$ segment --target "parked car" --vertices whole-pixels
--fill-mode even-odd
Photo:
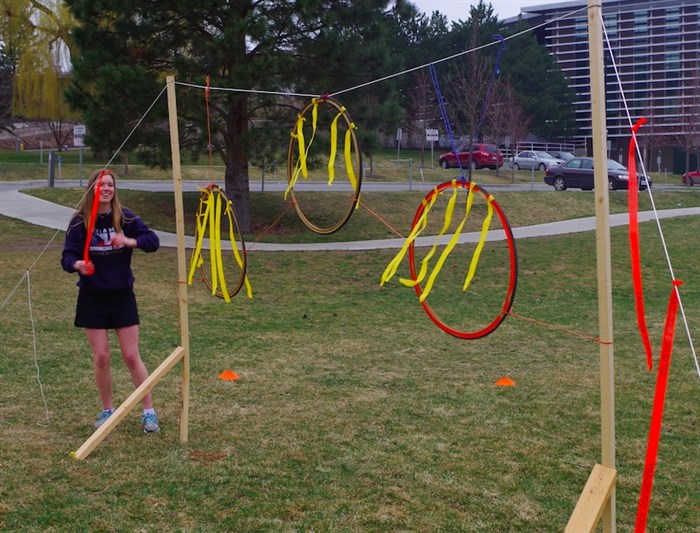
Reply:
[[[578,157],[568,161],[564,165],[552,167],[545,172],[544,182],[552,186],[558,191],[563,191],[569,188],[580,188],[584,190],[592,190],[594,186],[594,179],[593,158],[587,157]],[[608,175],[608,190],[628,189],[629,183],[628,170],[618,162],[608,159],[607,163]],[[643,175],[638,175],[639,189],[644,190],[652,185],[651,179]]]
[[[692,187],[696,183],[700,183],[700,169],[692,171],[682,175],[682,184],[685,185],[687,180],[687,185]]]
[[[549,151],[547,152],[555,158],[567,161],[574,158],[576,156],[575,155],[569,152],[559,151]]]
[[[543,171],[551,167],[561,165],[566,162],[564,160],[555,158],[545,151],[529,151],[525,150],[518,153],[513,159],[513,166],[515,170],[526,169],[537,169]]]
[[[474,143],[472,149],[472,158],[471,163],[472,169],[487,168],[496,169],[503,166],[504,159],[502,154],[497,145],[480,143]],[[470,159],[470,155],[468,146],[463,146],[458,149],[458,155],[451,152],[440,155],[439,160],[439,165],[444,169],[459,167],[468,168]],[[459,164],[457,158],[459,156]]]

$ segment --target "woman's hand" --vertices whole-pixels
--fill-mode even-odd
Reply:
[[[111,238],[110,244],[116,248],[124,248],[122,247],[135,248],[137,245],[137,240],[133,238],[126,237],[123,233],[117,233]]]
[[[92,275],[94,272],[94,264],[89,261],[87,262],[83,260],[78,260],[73,264],[73,268],[83,275]]]

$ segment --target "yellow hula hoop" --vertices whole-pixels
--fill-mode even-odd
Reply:
[[[291,193],[292,202],[298,215],[307,228],[318,234],[329,235],[339,230],[350,218],[354,210],[359,207],[360,194],[362,179],[362,156],[355,125],[344,106],[331,97],[313,98],[299,114],[293,129],[288,150],[288,163],[287,167],[288,187],[284,197]],[[320,105],[325,105],[337,114],[330,125],[330,150],[328,166],[328,182],[329,186],[333,184],[335,177],[335,171],[334,166],[337,153],[338,133],[337,129],[339,120],[345,121],[346,129],[344,140],[343,155],[348,178],[353,192],[353,196],[349,206],[341,215],[338,221],[328,225],[322,226],[313,222],[300,206],[294,191],[294,187],[300,174],[306,177],[302,169],[307,169],[307,158],[311,141],[307,144],[304,139],[302,126],[305,121],[305,115],[312,111],[312,141],[316,134],[317,114]]]

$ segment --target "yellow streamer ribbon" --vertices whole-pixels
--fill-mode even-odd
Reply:
[[[349,180],[354,192],[357,192],[357,180],[354,171],[352,161],[352,131],[357,128],[354,123],[350,123],[345,135],[344,152],[346,168]]]
[[[335,175],[335,162],[337,151],[337,146],[338,128],[337,124],[340,117],[344,115],[346,110],[345,106],[341,106],[338,113],[331,123],[330,130],[330,152],[328,166],[328,171],[329,177],[328,184],[330,185],[333,183]]]
[[[305,140],[304,136],[303,125],[306,119],[303,116],[299,115],[297,119],[296,127],[296,131],[298,140],[299,154],[299,161],[301,173],[304,178],[308,178],[308,170],[306,160],[306,151]]]
[[[436,251],[439,243],[439,238],[448,230],[451,223],[452,217],[458,194],[458,189],[456,185],[456,179],[452,179],[452,183],[453,191],[447,206],[445,214],[445,221],[442,228],[438,234],[438,241],[434,244],[429,252],[422,261],[421,264],[420,270],[415,280],[400,278],[399,281],[406,286],[413,287],[422,281],[427,273],[429,263]]]
[[[436,187],[435,192],[426,205],[425,199],[421,200],[424,206],[424,209],[419,219],[414,226],[411,232],[397,254],[387,266],[381,278],[380,286],[382,286],[395,275],[398,268],[410,245],[420,234],[427,227],[427,219],[428,213],[436,201],[438,195]]]
[[[487,199],[487,205],[488,211],[483,223],[480,238],[472,258],[466,279],[462,289],[465,293],[474,276],[482,249],[486,240],[491,221],[493,214],[493,208],[492,203],[494,199],[490,194]]]
[[[286,200],[289,193],[294,187],[298,179],[300,173],[302,169],[301,164],[302,159],[301,155],[300,155],[295,164],[295,168],[289,181],[288,187],[285,191],[284,198]],[[294,138],[299,138],[299,135],[294,130],[291,135]],[[302,138],[299,142],[299,146],[303,145],[303,132],[302,134]],[[303,119],[299,115],[297,123]],[[301,149],[299,153],[301,154]]]
[[[227,304],[230,302],[230,298],[226,284],[223,266],[223,259],[221,247],[221,223],[222,201],[221,194],[216,196],[216,201],[214,233],[211,244],[215,251],[216,262],[212,264],[212,271],[216,270],[220,281],[223,298]],[[217,294],[214,290],[213,295]]]
[[[216,295],[217,289],[220,283],[223,299],[229,304],[231,299],[226,283],[223,265],[223,256],[221,246],[221,230],[220,221],[222,217],[222,212],[229,217],[229,237],[234,257],[238,265],[242,269],[244,265],[238,248],[234,230],[234,216],[232,202],[227,199],[225,209],[223,208],[222,199],[223,194],[219,188],[216,197],[214,191],[199,188],[204,198],[200,198],[200,207],[198,211],[197,230],[197,238],[194,251],[192,256],[188,278],[188,284],[192,284],[196,268],[201,267],[204,262],[202,255],[203,240],[208,227],[210,242],[210,254],[212,295]],[[247,275],[244,275],[244,281],[248,298],[252,298],[252,289]]]
[[[425,287],[418,300],[422,302],[426,299],[432,288],[435,280],[437,276],[444,264],[448,256],[457,244],[459,237],[468,217],[473,203],[474,195],[472,191],[473,185],[470,181],[468,185],[469,189],[469,193],[466,204],[465,214],[459,225],[442,253],[429,277]]]
[[[212,295],[215,295],[218,287],[218,273],[216,267],[217,262],[216,251],[215,228],[216,218],[213,216],[209,216],[210,255]],[[210,209],[213,213],[215,207],[213,194],[210,194],[206,200],[209,205],[207,209]]]
[[[298,116],[295,128],[296,133],[292,132],[292,137],[298,138],[298,143],[299,157],[295,165],[295,169],[284,195],[285,200],[297,181],[300,172],[304,179],[308,179],[308,173],[307,160],[311,145],[315,137],[317,127],[318,115],[318,97],[312,100],[312,134],[308,144],[306,145],[303,130],[303,125],[306,119],[301,115]]]
[[[203,264],[203,259],[201,256],[202,243],[210,214],[209,208],[209,204],[204,202],[200,198],[200,209],[198,209],[197,232],[196,231],[197,238],[194,251],[191,259],[191,263],[188,278],[188,285],[192,284],[195,270]],[[202,194],[209,192],[199,188]],[[204,212],[200,214],[203,204],[205,207]]]

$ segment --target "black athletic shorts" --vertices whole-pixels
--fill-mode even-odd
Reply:
[[[116,291],[99,292],[79,290],[74,325],[78,327],[94,329],[109,329],[120,328],[139,324],[139,318],[136,300],[132,289]]]

